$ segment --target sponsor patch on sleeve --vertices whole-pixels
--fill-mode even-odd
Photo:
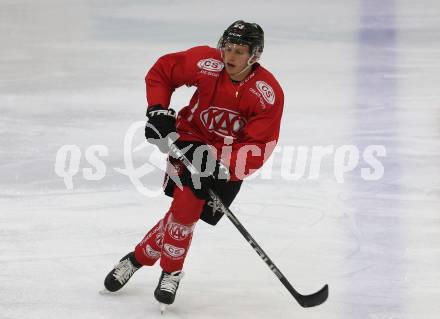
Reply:
[[[273,89],[270,85],[263,81],[256,81],[256,87],[261,94],[264,100],[269,104],[273,105],[275,102],[275,94]]]
[[[209,59],[203,59],[198,61],[197,65],[200,69],[205,70],[212,72],[221,72],[224,66],[223,62],[220,61],[212,58],[207,58]]]

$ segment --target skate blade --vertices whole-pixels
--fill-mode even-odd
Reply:
[[[167,309],[168,304],[167,306],[167,304],[159,303],[159,304],[161,315],[164,315]]]
[[[101,295],[106,295],[111,294],[113,293],[105,288],[99,291],[100,296]]]

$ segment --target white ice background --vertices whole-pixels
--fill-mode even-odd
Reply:
[[[280,148],[355,145],[361,152],[369,145],[384,145],[388,156],[381,158],[385,174],[377,181],[365,181],[360,170],[369,167],[361,157],[355,170],[345,174],[342,184],[335,176],[334,153],[323,158],[319,176],[309,176],[309,165],[301,179],[287,179],[281,174],[283,152],[275,153],[271,179],[255,178],[245,183],[231,208],[290,281],[302,293],[311,293],[328,282],[331,296],[320,308],[302,309],[226,218],[214,228],[202,222],[198,223],[176,301],[165,316],[169,318],[339,318],[355,319],[438,318],[440,311],[440,60],[440,3],[434,0],[236,1],[205,1],[1,0],[0,5],[0,319],[160,318],[153,292],[161,269],[157,267],[139,270],[123,290],[113,295],[99,296],[104,277],[121,256],[128,252],[166,211],[171,201],[164,196],[149,197],[141,194],[129,178],[114,168],[124,169],[124,139],[131,124],[144,120],[145,100],[144,74],[160,55],[202,44],[214,46],[225,27],[238,18],[260,23],[266,32],[266,46],[261,62],[277,76],[286,95],[280,142]],[[76,145],[81,155],[78,172],[73,178],[73,189],[67,189],[64,180],[55,173],[56,154],[63,145]],[[84,155],[92,145],[102,145],[105,174],[94,180],[87,179],[87,169],[95,170]],[[161,186],[162,173],[152,165],[141,182],[152,191]],[[133,154],[135,169],[147,160],[160,161],[150,147]],[[171,105],[178,109],[185,105],[193,90],[184,88],[177,91]],[[134,147],[142,141],[142,130],[137,131]],[[297,155],[290,153],[292,164],[292,171]]]

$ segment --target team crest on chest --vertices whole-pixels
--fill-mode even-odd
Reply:
[[[211,107],[206,110],[200,113],[200,118],[202,122],[208,131],[213,132],[221,136],[225,136],[236,137],[238,133],[246,124],[246,120],[237,112],[228,109],[216,107]]]

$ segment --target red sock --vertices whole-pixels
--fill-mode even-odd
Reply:
[[[194,195],[189,187],[184,186],[182,190],[175,186],[173,200],[170,209],[163,219],[162,219],[148,232],[144,238],[135,248],[135,257],[138,262],[143,265],[150,266],[154,265],[159,258],[161,259],[160,264],[163,270],[167,272],[174,272],[182,269],[192,238],[192,234],[196,223],[200,217],[205,201],[198,198]]]
[[[172,272],[180,270],[183,268],[183,264],[187,254],[192,238],[193,230],[195,226],[195,223],[189,224],[183,224],[177,221],[171,214],[166,225],[163,240],[160,265],[165,272]]]
[[[159,221],[145,236],[141,242],[136,245],[135,250],[135,257],[138,262],[143,265],[148,266],[152,266],[159,259],[161,254],[164,231],[163,223],[168,217],[169,213],[167,213],[164,218]]]
[[[189,187],[185,187],[181,190],[176,187],[174,194],[173,200],[168,217],[165,221],[164,226],[163,246],[162,247],[160,264],[163,270],[167,272],[172,272],[182,270],[185,258],[186,258],[191,242],[194,228],[196,223],[200,217],[205,201],[197,198],[192,192]]]

